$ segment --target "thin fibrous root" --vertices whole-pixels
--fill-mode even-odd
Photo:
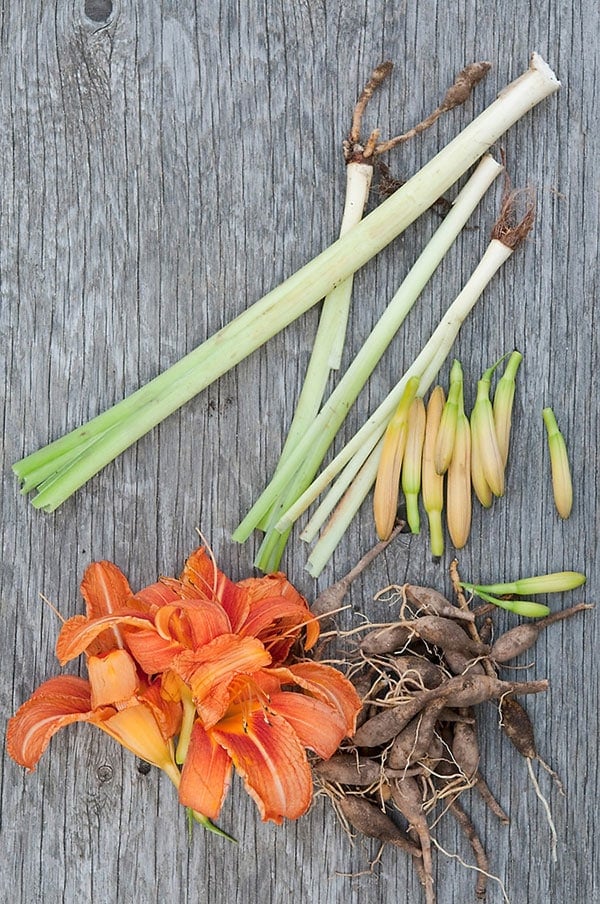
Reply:
[[[557,862],[557,847],[558,841],[556,829],[548,802],[542,793],[538,782],[533,770],[532,763],[532,759],[528,757],[527,762],[530,775],[534,788],[535,792],[539,799],[545,811],[551,834],[551,853],[553,862]]]
[[[481,841],[470,819],[465,811],[455,799],[450,804],[449,808],[468,840],[474,853],[478,869],[478,873],[476,885],[476,893],[477,897],[482,898],[485,896],[489,866],[489,859]]]

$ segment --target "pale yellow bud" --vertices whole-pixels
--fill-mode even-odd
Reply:
[[[407,437],[402,466],[402,487],[405,498],[408,524],[412,533],[419,533],[420,525],[418,498],[421,486],[421,479],[422,457],[426,419],[426,411],[422,397],[416,397],[413,401],[409,412]]]
[[[494,366],[485,372],[478,384],[476,401],[471,414],[471,431],[477,446],[477,455],[481,471],[492,493],[496,496],[502,496],[504,492],[504,463],[496,435],[493,411],[489,396],[489,392]]]
[[[506,466],[508,456],[513,406],[515,391],[515,379],[518,368],[522,360],[522,354],[515,350],[511,355],[504,372],[498,383],[494,394],[493,409],[495,427],[498,444],[504,465]]]
[[[544,409],[542,413],[547,433],[551,467],[554,500],[559,515],[564,519],[568,518],[571,513],[573,501],[573,495],[572,482],[567,450],[564,438],[558,427],[556,419],[552,409],[548,407]]]
[[[463,388],[463,381],[462,368],[459,361],[455,360],[450,373],[450,386],[447,400],[443,409],[434,452],[434,460],[435,468],[438,474],[443,474],[447,471],[452,455],[455,438],[457,421],[459,409],[459,400],[462,396]]]
[[[443,505],[443,476],[437,473],[434,463],[434,452],[437,436],[445,401],[444,389],[440,386],[436,386],[432,392],[427,407],[422,466],[422,495],[424,507],[428,515],[430,536],[430,543],[432,555],[439,556],[443,555],[444,543],[441,516]]]
[[[472,486],[476,496],[479,501],[484,508],[488,508],[492,505],[493,495],[485,476],[478,439],[478,434],[473,428],[473,424],[471,420],[471,472]]]
[[[447,473],[447,492],[446,515],[448,530],[453,544],[458,550],[466,544],[470,532],[472,508],[471,501],[471,441],[469,419],[462,411],[458,416],[453,454]]]
[[[420,382],[420,377],[415,376],[408,380],[397,408],[385,432],[375,485],[373,507],[376,530],[380,540],[388,539],[394,527],[397,512],[401,469],[408,434],[408,414]]]

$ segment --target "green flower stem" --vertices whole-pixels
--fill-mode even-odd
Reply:
[[[381,438],[377,445],[367,459],[356,477],[346,492],[321,536],[315,545],[307,561],[306,568],[310,575],[316,578],[320,575],[365,499],[376,479],[383,442]]]

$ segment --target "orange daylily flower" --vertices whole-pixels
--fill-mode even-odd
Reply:
[[[175,783],[179,784],[179,771],[175,765],[172,738],[177,734],[181,720],[181,705],[176,701],[161,697],[159,679],[149,680],[124,645],[120,619],[115,613],[132,601],[133,594],[123,573],[110,562],[94,563],[87,569],[81,584],[81,591],[86,603],[87,616],[77,616],[65,622],[57,643],[57,656],[62,664],[82,652],[86,652],[89,680],[61,675],[43,683],[9,722],[7,741],[9,753],[18,762],[30,770],[34,768],[53,735],[62,727],[76,721],[90,722],[103,730],[136,755],[164,770]],[[139,623],[144,626],[150,622],[141,616],[150,604],[143,597],[134,604],[140,611]],[[161,598],[172,598],[172,592],[160,587]],[[149,601],[158,595],[149,587]]]
[[[233,684],[228,707],[220,720],[207,726],[201,718],[194,723],[179,790],[180,802],[213,819],[218,816],[229,785],[232,765],[239,772],[249,793],[258,805],[263,820],[271,820],[279,824],[285,818],[295,819],[307,811],[312,798],[312,779],[305,748],[309,748],[326,760],[336,751],[342,738],[353,732],[360,701],[350,682],[329,666],[305,663],[278,669],[262,668],[251,676],[239,676]],[[303,671],[303,665],[310,665],[311,681]]]
[[[7,735],[7,749],[12,758],[30,771],[34,769],[53,735],[61,728],[74,722],[89,722],[103,730],[136,755],[164,770],[175,783],[179,785],[179,772],[174,761],[172,737],[179,728],[181,707],[173,701],[160,701],[152,685],[136,682],[135,690],[131,686],[132,662],[124,666],[124,656],[130,658],[126,651],[114,650],[102,657],[89,657],[90,680],[66,675],[55,677],[43,683],[9,721]],[[122,697],[125,691],[133,691],[126,699]],[[119,670],[122,670],[123,680],[118,680]],[[113,695],[107,692],[110,687]]]
[[[235,767],[266,821],[296,818],[307,810],[312,796],[311,773],[306,754],[306,747],[325,759],[334,753],[342,739],[353,732],[360,701],[351,683],[333,668],[310,662],[288,663],[293,645],[304,639],[304,648],[311,649],[319,635],[319,626],[306,601],[281,573],[234,583],[218,570],[211,556],[201,547],[190,555],[179,578],[165,578],[134,594],[121,570],[109,562],[94,563],[86,570],[81,586],[87,613],[64,622],[55,649],[61,665],[83,653],[87,656],[89,681],[64,676],[43,684],[12,718],[9,728],[9,752],[21,764],[33,769],[55,731],[72,721],[91,721],[139,756],[163,769],[179,788],[180,801],[208,821],[219,815]]]

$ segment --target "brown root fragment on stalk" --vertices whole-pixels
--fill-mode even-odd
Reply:
[[[442,102],[432,113],[408,131],[393,138],[376,145],[374,153],[380,155],[409,140],[430,128],[439,118],[443,114],[466,102],[475,86],[482,80],[492,67],[489,62],[484,61],[470,64],[459,72],[452,86],[448,89]]]
[[[532,189],[528,188],[517,190],[513,190],[510,179],[505,169],[504,193],[501,204],[500,213],[492,229],[491,238],[499,241],[507,247],[514,250],[528,235],[532,228],[535,220],[535,197]],[[526,207],[522,217],[518,219],[518,211],[521,206]],[[504,164],[504,154],[502,156]]]
[[[379,141],[379,129],[372,130],[365,142],[361,138],[362,121],[367,105],[375,92],[392,71],[393,65],[390,61],[385,61],[374,69],[362,92],[354,108],[351,127],[347,138],[343,143],[344,160],[348,163],[371,163],[373,159],[410,140],[428,129],[445,113],[466,102],[475,86],[483,79],[492,66],[489,62],[483,61],[470,64],[460,71],[453,84],[447,91],[442,102],[432,113],[406,132],[383,142]]]

